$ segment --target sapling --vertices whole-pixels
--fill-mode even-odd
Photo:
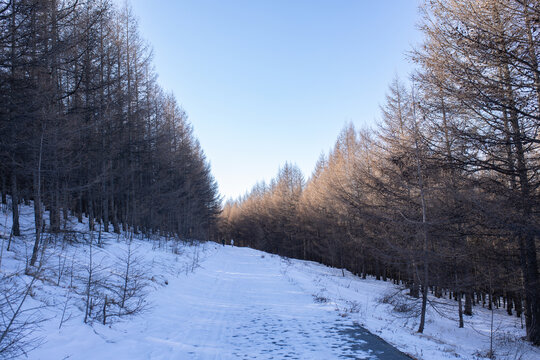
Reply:
[[[88,319],[91,314],[91,289],[93,278],[92,279],[93,271],[93,248],[92,244],[93,240],[93,232],[91,229],[90,233],[89,250],[89,255],[88,274],[86,290],[85,312],[84,323],[88,323]]]
[[[24,354],[40,345],[40,339],[30,337],[43,319],[39,315],[39,310],[43,307],[42,305],[32,308],[25,308],[25,304],[29,296],[32,292],[33,286],[42,270],[41,265],[33,274],[28,284],[22,286],[18,286],[17,279],[20,279],[18,274],[14,274],[9,276],[3,275],[0,279],[0,328],[2,329],[0,335],[0,358],[14,358]]]

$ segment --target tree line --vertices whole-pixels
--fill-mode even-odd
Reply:
[[[119,232],[123,229],[136,233],[169,235],[187,238],[207,239],[213,230],[221,206],[216,183],[211,174],[209,165],[183,110],[172,95],[165,92],[158,84],[150,47],[140,36],[136,19],[127,5],[118,9],[110,0],[1,0],[0,5],[0,146],[0,184],[3,204],[7,203],[7,194],[12,199],[13,235],[20,235],[18,203],[34,200],[36,237],[32,265],[35,261],[43,229],[55,232],[62,231],[71,211],[81,222],[84,215],[88,217],[90,229]],[[49,223],[45,224],[43,213],[49,211]]]
[[[258,184],[245,197],[226,203],[220,220],[222,235],[234,238],[236,243],[287,256],[312,260],[347,269],[363,277],[368,275],[406,285],[411,295],[422,299],[418,332],[424,331],[428,291],[437,296],[450,295],[458,301],[459,327],[463,327],[464,315],[472,315],[472,305],[506,306],[508,314],[524,315],[527,337],[533,344],[540,345],[540,286],[538,269],[540,158],[540,2],[528,0],[430,0],[421,5],[423,41],[410,55],[417,66],[408,83],[396,79],[391,83],[381,111],[381,119],[375,128],[358,130],[351,125],[345,127],[329,154],[321,156],[311,176],[306,182],[297,166],[286,164],[269,184]]]

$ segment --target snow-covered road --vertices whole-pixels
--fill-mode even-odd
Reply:
[[[157,344],[151,355],[157,357],[185,359],[189,358],[198,359],[332,359],[341,357],[368,358],[369,353],[352,346],[351,342],[349,322],[344,320],[334,311],[315,303],[313,296],[302,291],[288,278],[279,258],[250,249],[223,247],[205,261],[194,276],[170,284],[169,297],[162,309],[173,308],[175,302],[180,302],[185,308],[173,314],[169,311],[161,312],[161,319],[148,328],[146,340]],[[162,328],[176,329],[165,333]]]
[[[50,334],[45,345],[31,354],[30,358],[45,359],[53,358],[86,359],[330,359],[348,358],[363,359],[409,359],[375,337],[367,337],[367,341],[373,342],[373,347],[361,340],[364,330],[352,325],[351,320],[343,317],[329,304],[318,302],[308,290],[304,290],[288,275],[287,262],[277,257],[247,248],[236,248],[211,245],[205,253],[205,258],[193,273],[168,276],[166,286],[153,293],[151,297],[152,307],[147,313],[122,323],[115,324],[111,327],[96,325],[92,328],[78,324],[77,320],[71,322],[56,335]]]

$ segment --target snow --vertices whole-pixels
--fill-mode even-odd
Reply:
[[[457,328],[457,310],[455,301],[431,298],[437,305],[429,310],[425,334],[416,333],[418,319],[393,311],[391,304],[381,303],[381,298],[400,289],[389,282],[358,278],[350,273],[311,262],[289,259],[251,249],[208,243],[166,241],[162,238],[146,240],[136,238],[131,245],[148,284],[145,310],[136,315],[115,319],[105,325],[97,321],[84,325],[84,299],[69,287],[70,271],[61,271],[62,265],[84,270],[89,258],[89,244],[82,241],[66,247],[60,253],[61,242],[48,245],[47,269],[49,280],[40,280],[32,293],[32,298],[24,305],[29,308],[47,304],[39,313],[43,320],[34,336],[42,338],[42,345],[28,354],[29,359],[313,359],[363,358],[370,359],[398,359],[383,344],[377,349],[378,339],[364,334],[361,326],[417,359],[482,359],[489,349],[491,312],[475,306],[473,316],[465,318],[465,329]],[[524,335],[520,319],[505,315],[503,309],[494,311],[494,346],[497,359],[540,359],[540,351],[520,340]],[[21,206],[21,227],[25,235],[14,240],[12,252],[4,249],[0,271],[4,274],[23,270],[32,245],[32,206]],[[102,233],[103,247],[94,246],[92,250],[97,273],[109,277],[120,271],[119,260],[129,249],[124,235]],[[86,226],[72,219],[69,226],[76,232],[78,239],[90,237]],[[11,220],[7,215],[0,227],[0,235],[9,234]],[[440,316],[444,312],[453,318]],[[60,327],[64,307],[64,321]],[[29,276],[20,275],[28,282]]]

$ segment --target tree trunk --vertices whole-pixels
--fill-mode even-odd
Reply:
[[[41,197],[41,170],[42,162],[43,140],[44,132],[42,131],[41,135],[37,166],[37,167],[34,171],[33,181],[34,185],[34,195],[35,229],[36,227],[35,235],[35,239],[31,258],[30,262],[30,266],[35,266],[37,258],[41,237],[42,226],[43,220],[42,222]]]
[[[427,207],[426,206],[425,193],[419,147],[419,132],[416,120],[416,116],[414,113],[413,116],[415,131],[414,137],[415,145],[416,164],[417,170],[418,184],[420,191],[420,195],[422,214],[422,225],[423,247],[423,267],[422,290],[422,295],[421,318],[418,330],[419,333],[423,333],[425,322],[429,281],[428,248]],[[414,97],[413,100],[413,114],[415,111]]]
[[[90,231],[94,231],[95,229],[95,217],[93,204],[93,200],[91,194],[91,190],[89,190],[88,193],[88,219],[89,229]]]
[[[7,193],[6,180],[5,176],[2,176],[2,194],[1,201],[3,205],[7,204]]]
[[[19,201],[17,183],[17,176],[13,167],[11,174],[11,189],[12,211],[12,236],[20,236],[19,213],[19,209],[18,205]]]
[[[84,209],[83,202],[83,194],[82,190],[79,190],[77,201],[77,219],[79,223],[83,223],[83,213]],[[79,185],[82,189],[82,184],[80,184]]]
[[[33,249],[31,258],[30,262],[30,266],[34,266],[37,258],[41,236],[42,221],[41,198],[41,183],[40,179],[39,170],[34,172],[34,209],[35,231],[35,237]]]
[[[463,314],[462,297],[462,293],[460,292],[458,292],[458,306],[459,324],[459,328],[463,328],[464,326]]]
[[[109,209],[108,198],[108,194],[106,190],[106,186],[104,185],[103,186],[103,192],[102,194],[103,198],[102,204],[103,218],[104,230],[105,232],[109,232]],[[105,180],[104,183],[105,184]]]
[[[510,317],[512,315],[513,301],[513,296],[512,292],[507,292],[507,300],[506,305],[507,313]]]
[[[473,298],[471,294],[471,291],[466,291],[465,294],[465,301],[464,314],[468,316],[472,316],[472,308]]]
[[[50,230],[53,234],[59,232],[60,228],[60,198],[59,181],[56,175],[53,184],[53,188],[51,196],[50,211]]]
[[[501,67],[505,84],[503,85],[505,90],[510,109],[509,120],[512,141],[515,147],[515,155],[517,175],[519,183],[519,204],[519,209],[524,229],[520,229],[518,235],[521,256],[525,258],[521,261],[524,280],[525,300],[527,309],[526,313],[527,337],[529,341],[536,345],[540,345],[540,288],[535,235],[529,229],[534,222],[532,218],[531,189],[527,164],[527,157],[525,153],[523,135],[516,108],[513,89],[511,87],[512,82],[508,63],[503,63]]]

